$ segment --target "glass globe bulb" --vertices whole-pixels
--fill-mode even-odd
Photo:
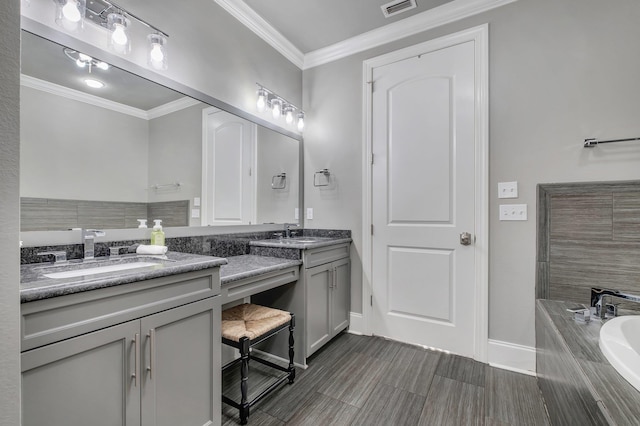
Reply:
[[[280,101],[276,99],[272,101],[272,114],[274,119],[278,119],[280,117],[281,113],[281,101]]]
[[[287,124],[291,124],[293,121],[293,111],[290,107],[286,109],[285,118],[285,120]]]
[[[123,46],[127,45],[128,39],[124,26],[120,24],[115,24],[113,33],[112,34],[112,42],[118,45]]]
[[[304,122],[304,115],[305,114],[301,113],[299,115],[298,113],[298,118],[297,127],[298,131],[302,131],[304,128],[305,123]]]
[[[76,23],[80,21],[82,17],[80,11],[79,11],[77,2],[74,0],[67,0],[66,4],[63,6],[62,11],[64,18],[71,22]]]
[[[164,59],[164,54],[162,50],[162,46],[158,43],[154,43],[151,50],[150,55],[151,59],[154,61],[158,62],[162,62]]]
[[[267,102],[267,94],[265,90],[263,89],[258,90],[258,95],[256,103],[256,107],[259,112],[264,112],[266,108]]]

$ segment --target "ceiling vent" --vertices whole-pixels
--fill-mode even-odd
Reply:
[[[390,17],[395,15],[417,7],[416,0],[398,0],[382,5],[381,8],[385,17]]]

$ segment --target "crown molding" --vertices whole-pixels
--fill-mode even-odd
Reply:
[[[284,56],[291,62],[299,68],[303,69],[304,59],[304,54],[279,32],[245,3],[241,0],[213,0],[234,17]]]
[[[184,109],[197,105],[202,104],[201,102],[192,98],[186,96],[177,100],[161,105],[146,112],[147,114],[147,119],[153,119]]]
[[[23,86],[84,103],[114,111],[138,118],[148,120],[160,117],[201,103],[200,101],[187,97],[182,98],[165,104],[147,111],[112,101],[93,95],[33,77],[27,75],[21,74],[19,83]]]
[[[410,17],[314,51],[304,54],[287,39],[245,3],[241,0],[213,0],[219,5],[299,68],[304,70],[328,63],[391,42],[490,10],[518,0],[455,0],[440,6]]]
[[[21,74],[20,82],[23,86],[46,92],[63,97],[103,108],[118,112],[143,119],[148,119],[148,115],[146,111],[102,98],[94,95],[88,94],[83,92],[29,76]]]
[[[451,2],[385,26],[317,50],[305,54],[303,69],[307,69],[338,60],[345,57],[404,38],[422,32],[447,24],[493,9],[512,3],[518,0],[455,0]]]

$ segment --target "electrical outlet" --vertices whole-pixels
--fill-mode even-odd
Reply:
[[[199,218],[200,216],[200,209],[192,209],[191,212],[191,217],[194,218]]]
[[[308,220],[312,220],[313,218],[313,208],[307,208],[306,211],[306,219]]]
[[[299,220],[299,208],[295,207],[297,208],[294,208],[294,218],[295,220]]]
[[[500,211],[499,218],[500,221],[527,221],[527,204],[509,204],[507,205],[500,205],[499,207]]]
[[[502,182],[498,183],[498,198],[518,198],[518,182],[517,181],[513,182]]]

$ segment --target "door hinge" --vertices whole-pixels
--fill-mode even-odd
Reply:
[[[371,155],[370,162],[372,166],[374,163],[374,155],[372,152]]]
[[[368,84],[370,85],[371,91],[372,93],[374,90],[374,81],[372,80],[373,81],[369,81]]]
[[[375,225],[371,224],[371,230],[370,228],[371,232],[371,235],[375,234],[374,233],[374,226]]]
[[[370,306],[373,306],[373,295],[371,295],[370,298]]]

